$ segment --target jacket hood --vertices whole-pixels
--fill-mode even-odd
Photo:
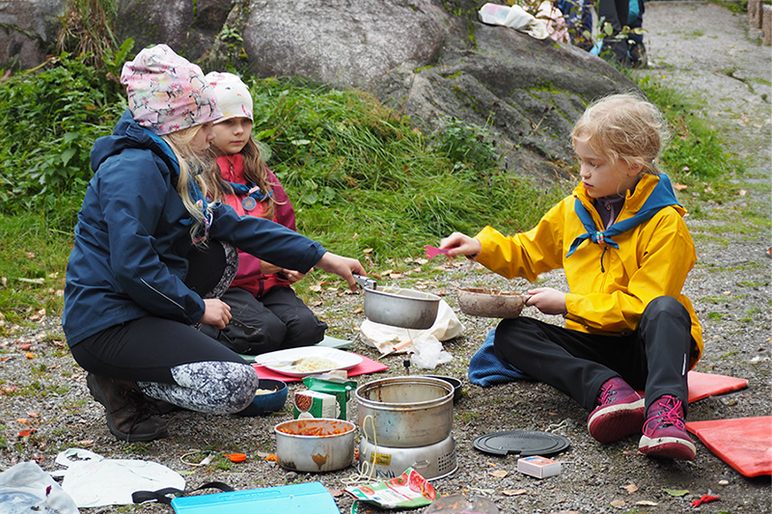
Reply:
[[[161,145],[162,140],[136,123],[130,111],[126,110],[117,123],[112,135],[97,139],[91,153],[91,167],[94,172],[109,158],[127,149],[148,149],[165,161],[170,170],[178,171],[178,163],[170,156]],[[172,182],[177,182],[175,175]]]

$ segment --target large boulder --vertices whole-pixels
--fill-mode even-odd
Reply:
[[[587,103],[598,97],[621,91],[640,91],[636,85],[604,61],[575,47],[557,43],[551,40],[537,40],[523,33],[504,27],[474,24],[475,45],[459,52],[458,46],[447,45],[435,65],[422,67],[406,64],[392,71],[372,89],[384,103],[409,115],[426,130],[433,131],[443,128],[451,117],[470,125],[487,128],[497,143],[503,167],[515,171],[522,171],[544,183],[566,176],[558,164],[574,159],[569,135],[573,124],[583,111]]]
[[[446,28],[453,25],[453,19],[447,11],[429,0],[360,0],[354,1],[308,0],[301,2],[289,2],[277,0],[250,1],[249,12],[242,34],[251,69],[259,76],[298,76],[344,88],[352,87],[365,89],[378,81],[391,70],[406,61],[427,64],[435,61],[447,36]]]
[[[60,25],[59,18],[63,11],[63,2],[59,0],[18,0],[20,1],[0,2],[0,67],[14,69],[26,69],[34,67],[45,61],[47,53],[53,48]]]

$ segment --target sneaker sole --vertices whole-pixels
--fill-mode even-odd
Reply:
[[[616,405],[612,405],[593,414],[588,420],[587,426],[591,436],[600,443],[610,443],[631,435],[641,433],[644,421],[644,410],[645,400],[641,399],[635,402]]]
[[[98,383],[95,375],[89,373],[87,376],[87,386],[93,398],[105,408],[106,421],[110,432],[120,440],[128,442],[145,442],[167,437],[168,433],[165,427],[162,427],[157,431],[150,434],[139,436],[124,433],[118,430],[114,423],[112,416],[108,411],[108,403],[105,395]]]
[[[650,457],[655,457],[682,460],[693,460],[696,455],[696,447],[692,442],[680,438],[672,437],[664,437],[652,439],[646,436],[642,436],[639,445],[639,451],[644,454]]]

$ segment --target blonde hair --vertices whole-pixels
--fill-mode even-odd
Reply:
[[[611,95],[593,102],[575,124],[572,134],[572,143],[575,148],[577,141],[586,142],[593,151],[608,158],[613,166],[620,158],[630,167],[641,166],[642,173],[657,174],[661,173],[655,161],[669,138],[665,120],[658,108],[640,96],[629,93]]]
[[[189,128],[161,136],[168,144],[178,159],[179,167],[179,177],[177,182],[176,189],[186,209],[195,220],[190,229],[191,240],[195,243],[204,223],[204,213],[202,209],[191,196],[190,185],[191,179],[200,189],[205,199],[207,192],[206,182],[202,176],[202,171],[211,166],[209,159],[201,153],[192,148],[191,142],[202,128],[202,124]]]
[[[262,157],[259,147],[250,133],[247,143],[240,152],[243,157],[243,169],[245,178],[257,185],[264,194],[268,194],[274,187],[269,183],[267,173],[268,169]],[[211,197],[216,201],[223,201],[224,194],[236,194],[232,186],[222,178],[216,162],[209,170],[205,178],[209,186]],[[272,194],[262,202],[264,206],[261,216],[267,219],[273,219],[277,202]],[[212,150],[216,151],[213,143]]]

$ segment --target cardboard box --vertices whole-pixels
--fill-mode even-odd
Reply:
[[[338,418],[340,414],[340,406],[335,395],[308,390],[310,391],[299,391],[295,392],[293,413],[294,419],[315,418]]]
[[[561,465],[559,462],[540,456],[531,456],[527,457],[518,458],[517,465],[517,470],[522,473],[542,479],[550,476],[554,476],[559,474],[561,470]]]

